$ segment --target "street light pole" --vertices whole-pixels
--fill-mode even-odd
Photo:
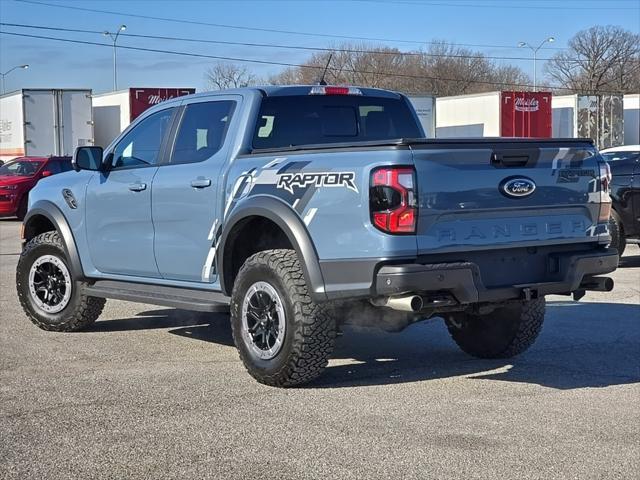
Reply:
[[[116,43],[119,36],[122,31],[126,30],[127,26],[123,24],[118,27],[118,30],[114,33],[107,31],[103,32],[103,35],[110,37],[113,43],[113,90],[116,91],[117,89],[117,48]]]
[[[552,43],[555,41],[554,37],[548,37],[539,44],[538,47],[534,47],[526,42],[519,42],[518,47],[527,47],[533,51],[533,56],[534,78],[534,91],[537,91],[537,53],[542,47],[546,43]]]
[[[21,65],[15,66],[3,73],[0,73],[1,87],[1,93],[4,94],[5,92],[5,76],[17,69],[28,69],[29,65],[27,64],[23,64],[25,65]]]

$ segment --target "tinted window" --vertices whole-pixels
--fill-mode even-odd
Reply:
[[[73,170],[71,159],[62,159],[64,160],[59,160],[60,167],[62,172],[65,172]]]
[[[44,171],[48,171],[52,174],[56,174],[61,173],[61,169],[60,162],[55,160],[50,160],[45,166]]]
[[[129,132],[125,136],[118,144],[115,148],[113,153],[112,168],[134,167],[154,165],[158,162],[160,150],[164,137],[169,127],[173,109],[167,109],[148,116],[138,124]]]
[[[640,156],[640,152],[632,152],[626,151],[628,152],[613,152],[601,154],[607,162],[610,162],[624,160],[635,160]]]
[[[398,99],[361,96],[341,96],[308,95],[304,96],[279,96],[267,97],[263,99],[253,140],[253,148],[277,148],[301,145],[380,140],[422,137],[421,132],[409,107],[403,100]]]
[[[49,170],[52,174],[56,174],[69,171],[73,169],[72,164],[70,159],[51,159],[45,166],[45,170]]]
[[[179,127],[170,163],[193,163],[203,161],[211,157],[222,147],[231,117],[235,102],[229,101],[216,101],[210,102],[190,104],[186,108]]]

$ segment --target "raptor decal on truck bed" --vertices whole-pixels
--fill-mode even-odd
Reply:
[[[277,188],[282,188],[293,194],[295,188],[305,188],[310,186],[321,187],[345,187],[359,193],[355,183],[355,172],[319,172],[317,173],[297,173],[293,174],[287,173],[278,175],[278,179]]]

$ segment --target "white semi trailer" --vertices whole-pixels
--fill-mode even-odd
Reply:
[[[624,114],[624,141],[625,145],[640,145],[640,94],[629,94],[624,96],[623,102]]]
[[[590,138],[594,140],[597,146],[601,149],[623,145],[626,128],[623,127],[623,97],[619,95],[573,95],[552,96],[553,138]]]
[[[494,91],[482,93],[436,98],[436,138],[465,137],[524,137],[551,138],[551,92]]]
[[[4,161],[21,156],[71,156],[77,146],[93,145],[93,127],[91,101],[91,89],[23,89],[0,96],[0,159]]]
[[[195,93],[195,88],[167,88],[133,87],[124,90],[93,95],[93,113],[95,125],[95,145],[106,147],[136,118],[147,109],[165,100]]]
[[[434,96],[430,95],[413,95],[408,97],[408,98],[416,112],[425,133],[426,138],[435,138],[436,124],[436,111],[435,107],[436,101]]]

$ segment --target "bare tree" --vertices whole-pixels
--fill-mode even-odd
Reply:
[[[430,46],[428,50],[423,52],[401,52],[397,49],[360,43],[356,44],[346,43],[336,46],[325,77],[327,82],[337,84],[347,84],[390,89],[410,93],[429,93],[437,95],[450,95],[488,91],[503,88],[519,88],[517,84],[527,84],[529,79],[519,68],[510,66],[498,66],[480,53],[452,46],[443,42]],[[271,84],[316,84],[328,62],[330,52],[313,54],[301,67],[289,68],[269,79]]]
[[[430,92],[438,96],[443,96],[465,94],[507,89],[520,90],[525,89],[530,80],[526,74],[516,66],[500,66],[487,58],[482,53],[451,45],[444,42],[439,42],[431,45],[423,54],[418,72],[422,72],[425,78],[413,83],[413,87],[407,89],[410,93],[417,87],[422,91]]]
[[[611,92],[624,93],[637,93],[640,89],[640,35],[631,32],[615,26],[595,26],[577,33],[569,42],[569,49],[555,55],[545,66],[545,70],[548,76],[568,89],[587,94]]]
[[[313,54],[301,67],[289,68],[269,79],[270,83],[277,84],[314,84],[319,81],[326,66],[327,68],[325,79],[328,83],[339,84],[355,84],[372,87],[389,88],[393,86],[394,79],[392,75],[402,69],[404,61],[402,56],[398,50],[385,47],[373,48],[364,44],[354,44],[346,43],[336,47],[334,51]]]
[[[222,90],[232,88],[238,88],[256,84],[257,78],[245,67],[230,63],[220,62],[207,70],[205,74],[205,78],[208,90]]]

